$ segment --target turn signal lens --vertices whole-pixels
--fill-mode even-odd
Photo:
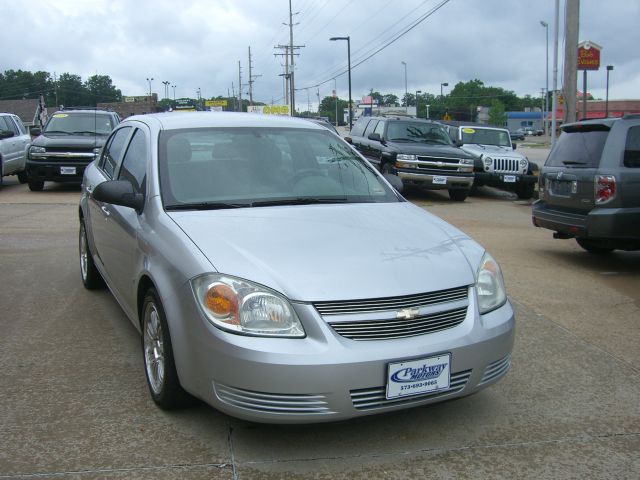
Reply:
[[[221,319],[225,319],[232,324],[239,324],[237,315],[238,309],[238,303],[236,294],[230,287],[224,284],[218,283],[210,286],[210,287],[205,294],[204,303],[211,312],[212,314]]]
[[[610,201],[615,197],[616,191],[616,184],[615,177],[611,175],[597,175],[595,178],[595,200],[596,204],[602,204],[606,203]]]

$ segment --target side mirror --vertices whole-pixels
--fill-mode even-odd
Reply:
[[[34,137],[40,136],[42,133],[42,131],[40,127],[31,127],[30,130],[30,135]]]
[[[14,137],[15,135],[13,131],[9,130],[0,130],[0,139],[4,139]]]
[[[398,176],[387,173],[386,172],[383,176],[391,185],[394,189],[400,193],[402,193],[403,189],[403,185],[404,186],[402,181]]]
[[[379,133],[370,133],[368,137],[369,140],[381,142],[382,141],[381,137]]]
[[[457,147],[461,147],[463,146],[463,142],[461,140],[457,139],[455,140],[454,141],[454,145]]]
[[[512,146],[513,150],[516,150],[517,145],[516,143],[512,143]]]
[[[352,143],[352,138],[348,136],[345,136],[344,139],[347,143],[352,144],[353,142]]]
[[[141,213],[144,206],[144,196],[134,191],[133,186],[129,181],[123,180],[115,180],[111,181],[106,181],[97,185],[93,191],[92,195],[95,200],[106,203],[132,208],[137,212]]]

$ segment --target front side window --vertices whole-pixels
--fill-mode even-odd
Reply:
[[[135,131],[124,156],[120,170],[119,169],[118,179],[123,180],[127,180],[132,183],[136,192],[141,193],[145,193],[146,172],[148,153],[147,141],[143,131],[139,130]]]
[[[44,132],[49,134],[98,135],[107,135],[112,131],[115,126],[112,122],[111,117],[105,114],[99,114],[95,112],[88,111],[80,113],[67,113],[59,112],[51,116],[45,127]]]
[[[565,127],[545,163],[545,166],[577,168],[598,168],[600,160],[609,131],[609,127],[603,124],[576,124],[578,125]]]
[[[624,158],[624,166],[631,168],[640,168],[640,126],[630,127],[628,131],[625,147]]]
[[[0,116],[0,131],[13,131],[10,124],[10,120],[5,116]]]
[[[511,147],[510,135],[506,131],[482,128],[477,128],[461,127],[462,139],[463,144],[475,144]]]
[[[373,120],[371,121],[370,121],[364,133],[364,136],[367,137],[375,131],[375,129],[380,122],[377,120]]]
[[[351,133],[352,136],[363,136],[366,128],[369,122],[369,118],[365,117],[361,117],[353,126]]]
[[[159,157],[160,183],[164,205],[168,209],[251,207],[286,204],[384,202],[398,202],[398,196],[381,179],[372,168],[357,155],[348,144],[329,131],[280,128],[202,128],[162,132],[159,141]]]
[[[398,122],[390,121],[387,130],[387,136],[389,141],[411,142],[424,143],[447,145],[451,145],[451,140],[448,134],[443,127],[434,124],[403,121]]]
[[[105,146],[99,165],[109,178],[113,178],[113,174],[125,143],[130,133],[131,127],[123,127],[114,133]]]

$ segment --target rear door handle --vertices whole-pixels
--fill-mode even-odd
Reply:
[[[108,208],[104,205],[100,207],[105,216],[110,216],[110,212]]]

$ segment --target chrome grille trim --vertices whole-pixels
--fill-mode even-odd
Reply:
[[[352,340],[381,340],[403,338],[433,333],[454,327],[463,322],[466,316],[467,306],[456,309],[409,319],[374,320],[364,321],[332,322],[328,323],[339,335]]]
[[[498,378],[502,376],[507,373],[510,368],[511,364],[511,355],[509,354],[504,357],[488,365],[481,380],[478,385],[482,385]]]
[[[426,293],[412,295],[371,299],[314,302],[313,304],[321,316],[363,313],[379,312],[424,306],[449,302],[458,300],[467,299],[468,291],[468,286],[454,288]]]
[[[494,171],[496,172],[519,173],[519,160],[510,158],[494,158]]]
[[[386,389],[384,386],[364,389],[351,390],[350,395],[354,408],[358,410],[368,410],[422,402],[422,401],[443,396],[455,394],[463,390],[467,384],[472,372],[472,369],[452,374],[450,380],[450,388],[446,390],[414,396],[390,399],[386,399]]]
[[[307,394],[282,394],[250,391],[229,386],[217,383],[213,384],[215,394],[220,401],[229,405],[236,407],[263,413],[283,414],[292,415],[314,415],[331,414],[336,412],[331,411],[325,396],[320,394],[313,395]]]

